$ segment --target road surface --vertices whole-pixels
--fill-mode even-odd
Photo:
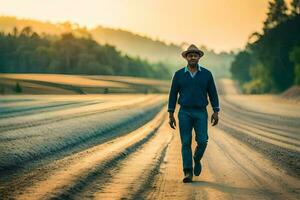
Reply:
[[[300,108],[299,103],[291,102],[271,95],[241,95],[231,80],[220,80],[217,85],[220,95],[221,111],[219,115],[220,121],[218,125],[213,127],[209,124],[209,143],[202,161],[203,171],[199,177],[195,177],[192,183],[182,184],[182,165],[178,127],[175,131],[168,126],[168,116],[166,112],[167,95],[85,95],[78,98],[56,95],[47,100],[37,96],[7,97],[1,99],[0,132],[0,199],[173,199],[300,199],[300,160],[299,152]],[[210,117],[212,108],[208,107]]]

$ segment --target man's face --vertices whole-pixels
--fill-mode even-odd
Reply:
[[[198,53],[191,52],[186,55],[186,59],[188,63],[188,65],[193,66],[197,66],[198,62],[199,62],[200,56]]]

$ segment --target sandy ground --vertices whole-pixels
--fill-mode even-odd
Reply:
[[[180,154],[180,141],[177,130],[174,134],[175,136],[168,150],[163,164],[161,168],[160,172],[152,186],[153,189],[148,192],[145,196],[146,199],[299,199],[299,187],[300,181],[296,178],[288,175],[282,170],[274,166],[272,162],[263,155],[217,128],[209,128],[210,137],[208,147],[202,162],[203,170],[199,177],[194,177],[194,182],[187,184],[181,183],[182,173],[182,164]]]
[[[117,137],[113,137],[105,141],[93,143],[69,154],[54,154],[54,158],[47,162],[43,160],[32,166],[24,162],[24,169],[8,171],[11,175],[1,174],[0,192],[2,199],[213,199],[300,199],[300,163],[299,152],[300,145],[299,138],[300,122],[299,105],[282,100],[274,96],[247,96],[241,95],[233,82],[229,80],[219,81],[221,111],[219,115],[220,121],[218,125],[213,127],[209,124],[209,143],[202,161],[203,171],[199,177],[194,177],[194,182],[186,184],[182,183],[182,164],[180,151],[181,147],[178,129],[174,130],[169,127],[167,114],[165,106],[146,123],[142,123],[134,129]],[[36,125],[36,120],[43,120],[40,126],[46,129],[53,129],[45,122],[53,117],[60,116],[61,109],[44,111],[52,115],[43,116],[29,109],[19,116],[20,111],[16,111],[6,108],[6,117],[2,117],[2,128],[7,124],[14,123],[0,130],[0,145],[9,144],[17,144],[7,138],[15,136],[25,134],[28,123],[33,123],[32,134]],[[86,134],[80,134],[81,131],[88,130],[91,126],[93,131],[99,128],[96,124],[109,117],[120,115],[120,111],[111,116],[102,114],[100,109],[93,113],[93,105],[84,105],[91,114],[86,117],[71,118],[54,124],[65,123],[74,126],[74,130],[84,127],[78,133],[81,139]],[[72,116],[81,112],[70,106],[68,115]],[[165,97],[161,99],[152,97],[152,105],[157,105],[159,101],[164,101]],[[8,127],[17,126],[19,120],[24,120],[17,130]],[[128,112],[124,109],[125,116],[133,116],[134,112]],[[143,99],[136,99],[143,109]],[[15,101],[16,104],[28,105],[24,102]],[[19,117],[18,121],[8,120],[8,116],[12,119]],[[111,118],[118,122],[123,118]],[[9,162],[1,159],[3,165]],[[210,118],[212,109],[208,107]],[[60,134],[66,134],[67,130],[63,130]],[[13,103],[8,101],[6,107]],[[84,124],[76,126],[79,121]],[[57,137],[46,137],[51,140]],[[69,133],[69,138],[75,137]],[[126,103],[130,104],[130,97]],[[195,144],[193,139],[193,149]],[[27,116],[36,116],[32,118]]]

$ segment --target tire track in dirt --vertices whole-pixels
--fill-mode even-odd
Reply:
[[[253,149],[250,148],[218,129],[215,129],[211,138],[211,147],[207,157],[213,172],[217,172],[224,175],[224,180],[231,185],[238,183],[239,187],[244,185],[246,188],[242,187],[236,194],[237,199],[255,199],[259,198],[272,199],[296,199],[300,194],[300,188],[299,186],[300,182],[297,178],[288,175],[281,169],[274,167],[274,163],[270,162],[264,155],[258,153]],[[217,164],[222,162],[222,168]],[[216,157],[218,159],[213,159],[212,157]],[[219,154],[222,156],[215,156]],[[222,180],[219,177],[218,180]],[[218,173],[213,174],[218,175]],[[246,196],[239,196],[244,195]]]
[[[209,199],[213,200],[218,199],[250,199],[248,200],[257,199],[298,199],[300,195],[300,181],[296,177],[290,176],[283,170],[279,168],[264,155],[249,147],[245,144],[229,135],[221,129],[209,126],[209,140],[207,149],[202,160],[202,174],[198,177],[194,177],[193,182],[186,184],[182,183],[183,173],[182,174],[181,151],[179,133],[177,130],[173,140],[169,146],[164,162],[160,169],[160,173],[156,177],[150,188],[143,199]],[[193,150],[195,147],[195,142],[193,138]]]
[[[88,101],[84,102],[60,102],[62,103],[54,102],[44,102],[39,105],[31,106],[9,108],[1,108],[0,116],[0,120],[2,118],[11,118],[38,113],[53,111],[54,111],[72,108],[80,106],[85,106],[98,104],[104,102],[102,101]],[[41,104],[45,104],[46,105],[41,105]]]
[[[268,159],[272,160],[274,164],[276,167],[284,169],[286,173],[292,176],[300,177],[300,159],[299,152],[289,150],[280,146],[269,143],[267,143],[261,140],[256,137],[253,137],[245,133],[240,129],[238,130],[233,127],[229,126],[228,126],[224,123],[220,123],[219,127],[223,130],[228,134],[239,140],[247,145],[251,148],[267,156]]]
[[[185,200],[189,200],[193,199],[193,192],[190,184],[183,184],[182,181],[183,176],[181,156],[181,147],[178,129],[174,130],[169,128],[169,131],[174,133],[174,137],[170,144],[168,149],[167,149],[165,158],[160,168],[159,172],[156,176],[152,184],[148,187],[148,191],[144,195],[142,199],[157,199],[172,200],[176,199]]]
[[[228,126],[233,127],[238,130],[240,130],[244,133],[257,138],[265,142],[280,146],[293,151],[300,151],[300,142],[297,138],[293,137],[290,137],[286,136],[287,134],[281,132],[275,129],[270,129],[262,127],[264,126],[257,127],[257,125],[248,122],[232,116],[225,112],[223,112],[222,115],[222,124],[226,124]]]
[[[134,151],[152,137],[156,132],[158,128],[162,123],[162,120],[166,117],[164,109],[150,122],[133,132],[124,136],[119,137],[107,143],[93,147],[85,151],[73,155],[55,162],[36,171],[36,176],[32,175],[32,172],[7,185],[7,188],[14,187],[13,194],[7,194],[7,196],[13,196],[17,199],[31,199],[33,196],[35,199],[52,198],[58,197],[63,194],[79,182],[94,173],[101,172],[100,168],[104,169],[125,156],[126,157],[129,152]],[[18,188],[16,185],[23,186]],[[27,180],[30,176],[30,181]],[[42,175],[44,171],[46,174]]]
[[[141,199],[144,190],[147,190],[147,187],[150,181],[151,183],[151,178],[155,173],[160,165],[164,157],[165,152],[172,137],[172,134],[168,131],[167,122],[167,117],[165,117],[164,122],[153,138],[121,163],[118,163],[119,169],[112,172],[113,176],[103,185],[92,185],[88,188],[99,188],[94,193],[92,197],[94,199]],[[81,195],[74,199],[84,199]],[[89,196],[85,196],[86,199]]]
[[[107,103],[101,103],[96,106],[95,105],[87,107],[83,107],[74,109],[60,111],[61,115],[57,115],[57,112],[53,112],[45,114],[40,114],[36,116],[27,117],[19,119],[15,117],[14,120],[8,119],[4,120],[0,120],[0,133],[8,131],[31,127],[43,125],[51,123],[59,122],[63,120],[75,119],[76,118],[84,117],[95,114],[118,110],[134,108],[134,107],[139,106],[141,107],[159,99],[160,97],[151,96],[146,98],[139,98],[133,101],[132,100],[123,102]]]
[[[272,116],[262,115],[263,114],[249,116],[249,113],[242,109],[236,110],[229,109],[233,106],[225,103],[223,106],[223,111],[220,115],[220,122],[219,127],[227,133],[245,143],[252,148],[264,154],[278,166],[286,170],[288,174],[300,177],[300,157],[299,150],[300,152],[299,130],[294,122],[288,123],[284,125],[284,124],[288,119],[296,120],[292,117],[278,123],[278,116],[274,120]],[[251,111],[253,115],[255,111]]]
[[[300,124],[299,125],[300,118],[288,116],[277,115],[269,113],[262,113],[257,110],[252,110],[246,109],[237,105],[234,103],[227,100],[226,97],[221,96],[220,100],[223,109],[224,108],[229,113],[233,115],[236,115],[241,118],[247,120],[251,120],[251,119],[257,122],[260,121],[260,123],[266,125],[264,126],[268,126],[268,124],[272,124],[274,127],[275,123],[277,127],[278,128],[282,130],[291,130],[297,135]]]
[[[86,122],[82,124],[78,123],[77,119],[69,121],[65,121],[47,126],[36,127],[29,129],[22,130],[23,133],[17,132],[15,133],[24,136],[28,136],[28,134],[36,134],[31,138],[26,138],[23,140],[20,139],[16,141],[2,141],[0,144],[0,149],[4,149],[0,153],[1,160],[0,169],[0,181],[20,173],[25,173],[28,168],[35,168],[42,164],[48,163],[66,156],[108,141],[114,138],[128,133],[148,122],[157,114],[164,104],[159,97],[158,99],[153,99],[154,102],[148,102],[149,107],[139,108],[136,104],[136,107],[125,111],[116,111],[108,112],[104,115],[101,113],[81,120]],[[126,113],[133,116],[126,117]],[[107,118],[101,120],[101,116]]]

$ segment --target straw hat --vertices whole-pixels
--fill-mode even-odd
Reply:
[[[204,52],[199,49],[193,44],[191,44],[187,49],[186,51],[183,51],[181,55],[182,55],[185,59],[187,54],[192,52],[197,53],[200,55],[201,58],[204,54]]]

